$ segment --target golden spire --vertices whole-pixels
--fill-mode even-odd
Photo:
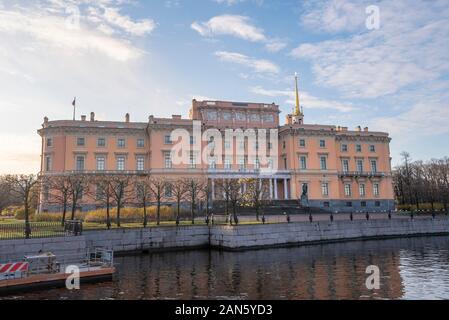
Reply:
[[[301,115],[300,105],[299,100],[298,81],[298,75],[295,71],[295,87],[296,99],[296,103],[294,115],[297,116]]]

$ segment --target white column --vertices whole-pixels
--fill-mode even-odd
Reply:
[[[269,180],[269,185],[270,199],[273,199],[273,182],[271,178]]]
[[[284,179],[284,199],[288,200],[289,199],[288,192],[288,180],[286,179]]]
[[[212,193],[212,201],[216,200],[215,199],[215,184],[214,179],[211,179],[211,187],[212,191],[211,189]]]
[[[275,200],[278,200],[278,192],[277,179],[274,179],[274,192],[275,192],[274,196]]]

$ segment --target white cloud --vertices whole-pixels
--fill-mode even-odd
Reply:
[[[144,19],[140,21],[134,21],[128,16],[120,14],[120,8],[111,8],[105,7],[104,12],[101,17],[108,23],[112,26],[117,27],[126,32],[132,35],[139,36],[143,36],[152,32],[156,27],[156,23],[151,19]]]
[[[312,43],[302,43],[291,52],[291,56],[300,59],[306,59],[312,62],[313,70],[319,84],[336,88],[349,97],[374,98],[397,93],[410,86],[438,80],[449,68],[447,57],[449,53],[449,25],[446,20],[449,15],[449,8],[442,2],[417,1],[412,4],[407,1],[381,1],[375,4],[380,8],[381,29],[370,31],[364,27],[364,10],[368,2],[364,3],[352,1],[330,1],[321,3],[303,16],[305,24],[316,29],[328,31],[354,31],[355,33],[338,39]],[[359,16],[363,17],[362,24]]]
[[[250,68],[257,73],[271,73],[275,74],[279,73],[280,69],[277,65],[270,61],[263,59],[259,59],[247,56],[239,53],[223,51],[218,51],[214,54],[221,59],[220,60],[237,64]]]
[[[342,112],[347,112],[354,111],[356,108],[350,103],[342,103],[337,101],[327,100],[316,97],[312,95],[307,92],[301,91],[300,94],[300,101],[301,105],[305,108],[318,109],[333,109]],[[285,97],[288,99],[284,102],[293,106],[295,105],[295,93],[293,89],[279,90],[265,89],[259,86],[251,88],[251,92],[259,95],[271,97]]]
[[[271,39],[264,34],[264,30],[255,26],[249,17],[238,15],[226,15],[215,16],[206,22],[194,22],[191,24],[191,28],[196,31],[202,36],[211,38],[215,36],[226,35],[236,37],[247,41],[264,43],[267,50],[274,52],[282,50],[286,45],[285,41],[278,39]]]

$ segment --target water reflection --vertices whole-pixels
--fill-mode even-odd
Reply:
[[[113,282],[82,286],[82,291],[70,292],[64,289],[58,289],[15,296],[16,299],[201,299],[209,298],[216,299],[396,299],[449,298],[449,237],[433,237],[342,243],[239,252],[195,251],[176,252],[124,257],[117,258],[117,273]],[[365,270],[368,265],[378,265],[381,272],[381,289],[372,291],[368,290],[365,285],[366,277]]]

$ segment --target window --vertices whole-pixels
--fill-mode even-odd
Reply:
[[[52,158],[50,156],[46,156],[45,159],[45,171],[51,171],[52,169]]]
[[[124,156],[121,156],[117,157],[117,170],[120,171],[124,171],[125,169],[125,158]]]
[[[307,169],[307,157],[305,156],[300,156],[300,169],[305,170]]]
[[[97,157],[96,160],[96,170],[101,171],[105,170],[105,157],[101,156],[102,157]]]
[[[366,193],[365,190],[365,184],[359,184],[359,195],[362,197],[364,197]]]
[[[97,147],[105,147],[106,145],[106,139],[104,138],[98,138],[97,141]]]
[[[320,148],[325,148],[326,147],[326,143],[325,140],[320,140],[319,142]]]
[[[196,167],[196,160],[195,155],[192,151],[190,154],[190,159],[189,166],[190,164],[190,169],[195,169]]]
[[[195,144],[195,140],[196,140],[194,136],[190,136],[190,143],[191,145]]]
[[[362,146],[359,144],[357,144],[356,147],[356,152],[362,152]]]
[[[231,145],[230,141],[225,141],[224,143],[225,149],[230,149]]]
[[[343,159],[342,162],[342,168],[344,173],[350,172],[349,171],[349,160],[347,159]]]
[[[321,187],[322,189],[322,195],[324,196],[328,196],[329,194],[329,187],[328,183],[322,183]]]
[[[377,196],[375,197],[379,196],[380,193],[379,189],[379,185],[378,183],[374,183],[373,186],[373,192],[374,196]]]
[[[240,157],[238,161],[238,164],[239,170],[245,170],[245,159],[246,158]]]
[[[375,201],[375,205],[376,207],[380,207],[380,201]]]
[[[352,202],[348,201],[350,202],[346,202],[346,207],[352,207]]]
[[[325,156],[321,156],[320,159],[320,169],[323,170],[327,170],[327,158]]]
[[[83,137],[78,137],[77,140],[77,146],[85,146],[85,138]]]
[[[345,184],[344,187],[345,196],[351,196],[352,192],[351,191],[351,185],[349,184]]]
[[[357,169],[358,172],[363,172],[363,160],[360,160],[360,159],[356,161]]]
[[[300,139],[299,142],[299,147],[305,147],[306,144],[305,139]]]
[[[52,147],[53,145],[53,139],[51,138],[47,138],[46,142],[46,146],[48,147]]]
[[[272,143],[270,142],[268,142],[268,149],[271,150],[272,148]]]
[[[136,159],[136,167],[137,171],[143,171],[145,168],[145,161],[144,156],[138,156]]]
[[[370,145],[370,152],[375,152],[376,151],[375,146],[376,145]]]
[[[209,169],[215,170],[216,168],[216,159],[214,158],[209,158],[208,163]]]
[[[377,161],[375,160],[371,160],[371,172],[373,173],[377,173]]]
[[[283,141],[283,149],[287,148],[286,147],[286,141]]]
[[[327,207],[326,208],[330,207],[330,203],[326,201],[327,202],[323,202],[323,207]]]
[[[170,184],[168,184],[167,186],[166,184],[165,191],[165,197],[167,198],[171,198],[172,196],[172,188]]]
[[[225,157],[224,164],[224,168],[229,170],[230,169],[232,168],[231,161],[231,160],[228,156],[226,159]]]
[[[255,159],[254,167],[256,170],[260,169],[260,162],[258,158]]]
[[[171,137],[170,135],[165,135],[164,139],[164,143],[167,144],[172,144]]]
[[[347,152],[348,151],[348,147],[347,144],[342,144],[341,147],[341,151],[343,152]]]
[[[269,158],[271,159],[268,159],[268,169],[273,169],[273,159]]]
[[[366,207],[366,201],[361,201],[361,207]]]
[[[76,169],[77,171],[81,171],[84,170],[84,164],[85,160],[84,156],[77,156],[76,159]]]
[[[287,158],[282,159],[284,160],[284,169],[287,170]]]
[[[126,144],[126,142],[124,138],[119,138],[117,141],[117,147],[120,148],[125,148]]]
[[[137,148],[144,148],[145,142],[143,138],[139,138],[138,140],[137,138]]]
[[[172,164],[171,153],[169,152],[165,152],[164,155],[164,160],[165,168],[172,168]]]

